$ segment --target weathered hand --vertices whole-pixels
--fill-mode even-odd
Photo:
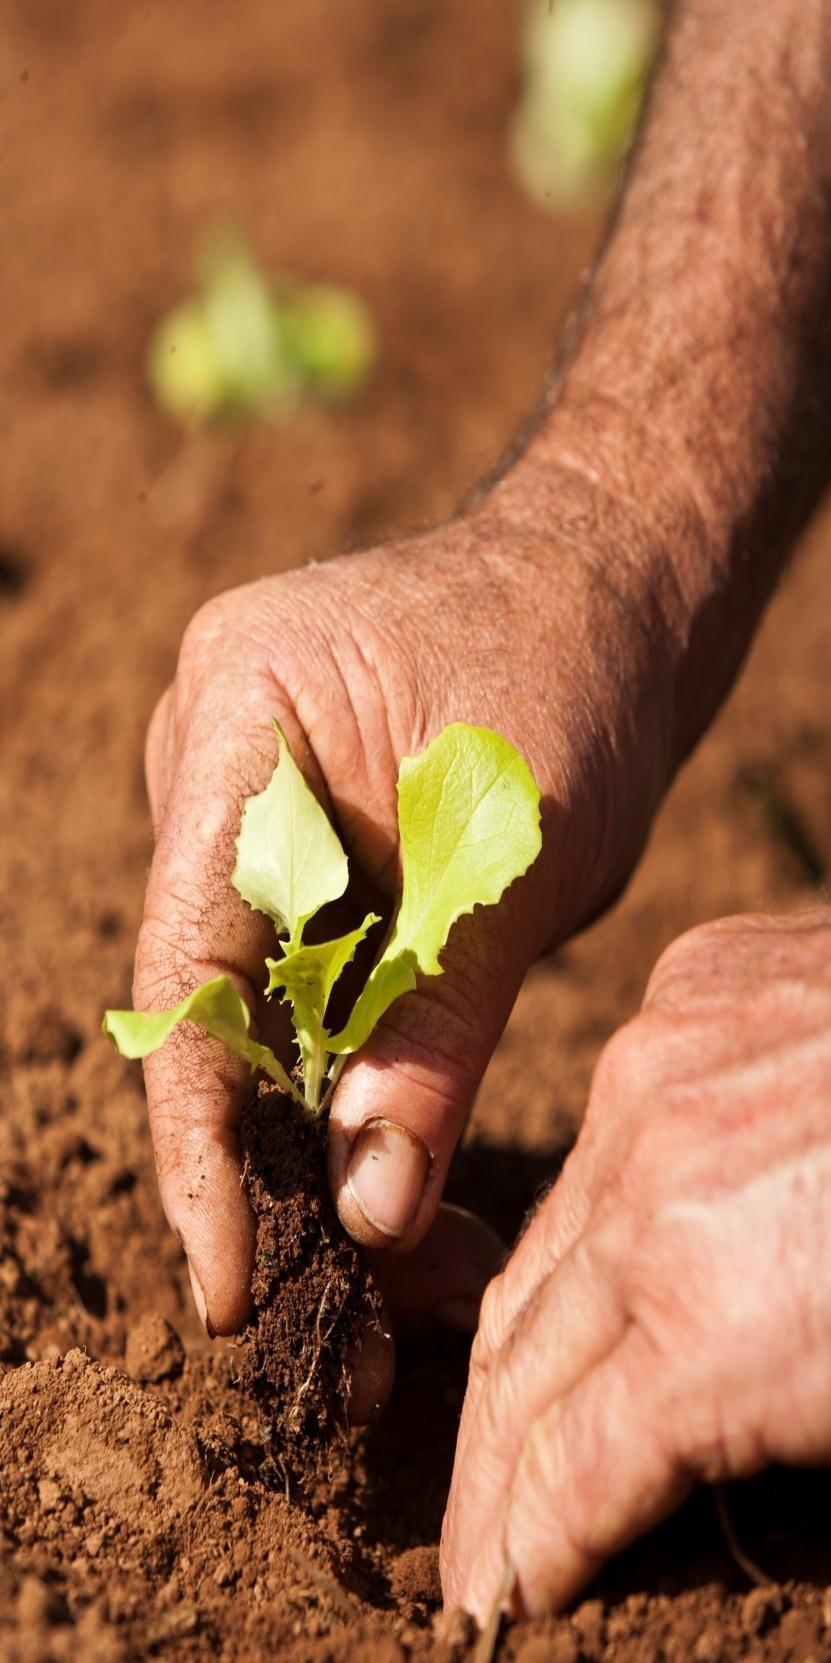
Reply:
[[[509,1564],[516,1573],[515,1609],[532,1614],[567,1603],[608,1557],[673,1509],[696,1479],[715,1481],[752,1473],[769,1461],[822,1462],[831,1456],[831,911],[826,909],[791,918],[737,917],[695,929],[666,951],[652,976],[641,1013],[612,1039],[598,1064],[583,1131],[558,1183],[545,1199],[505,1270],[486,1293],[474,1351],[443,1541],[443,1577],[447,1600],[484,1617]]]
[[[421,539],[268,579],[219,597],[201,610],[185,635],[176,678],[155,712],[148,739],[147,770],[156,841],[136,962],[135,1003],[140,1009],[170,1007],[198,982],[230,972],[263,1028],[274,1018],[260,999],[263,954],[274,947],[265,922],[245,906],[230,884],[243,800],[266,783],[274,763],[273,717],[278,717],[313,788],[331,811],[371,900],[394,893],[396,879],[395,793],[398,764],[450,720],[469,720],[502,730],[529,759],[545,795],[545,853],[497,909],[481,910],[457,926],[444,957],[445,974],[398,1003],[339,1083],[331,1118],[331,1175],[338,1208],[349,1231],[366,1245],[410,1248],[424,1236],[435,1214],[448,1163],[477,1086],[527,968],[540,951],[599,908],[621,886],[640,848],[666,769],[662,714],[649,728],[648,711],[664,712],[663,659],[618,594],[596,575],[597,552],[584,525],[600,540],[602,503],[580,478],[565,482],[573,523],[563,544],[533,536],[510,510],[499,520],[489,505]],[[248,1076],[217,1045],[187,1026],[146,1064],[148,1098],[163,1204],[188,1253],[198,1303],[217,1333],[234,1332],[247,1317],[253,1226],[240,1183],[236,1117]],[[444,1297],[477,1306],[482,1270],[460,1249],[448,1263]]]

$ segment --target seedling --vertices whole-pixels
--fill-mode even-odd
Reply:
[[[379,916],[370,912],[358,928],[321,944],[305,940],[306,928],[322,907],[344,895],[348,880],[347,858],[329,819],[306,783],[277,724],[278,763],[266,789],[245,803],[232,882],[244,901],[274,922],[281,956],[266,959],[266,995],[290,1003],[302,1074],[302,1093],[270,1048],[251,1038],[249,1009],[226,975],[204,983],[172,1010],[153,1013],[107,1011],[102,1027],[125,1057],[141,1058],[158,1049],[180,1022],[191,1020],[256,1070],[262,1070],[312,1116],[320,1113],[345,1058],[360,1050],[392,1002],[416,986],[416,974],[441,975],[439,957],[455,921],[478,905],[496,904],[509,884],[525,872],[540,852],[540,793],[527,764],[505,738],[490,730],[459,723],[446,727],[418,756],[402,760],[398,781],[398,820],[403,876],[400,904],[390,936],[343,1026],[334,1033],[326,1027],[327,1006],[336,983]]]
[[[173,308],[157,326],[149,343],[147,376],[159,407],[188,427],[225,417],[249,418],[258,414],[289,414],[307,393],[333,398],[352,392],[366,379],[375,358],[375,334],[367,308],[354,294],[338,286],[267,277],[240,239],[225,233],[209,239],[198,264],[196,292]]]
[[[652,0],[529,0],[524,39],[526,82],[522,100],[511,127],[510,154],[521,183],[540,204],[555,211],[591,208],[608,194],[618,166],[629,145],[639,113],[644,85],[657,43],[662,9]]]

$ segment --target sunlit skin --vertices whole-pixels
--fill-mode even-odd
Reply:
[[[696,929],[673,944],[654,970],[640,1014],[614,1037],[598,1063],[583,1131],[572,1156],[505,1269],[486,1292],[474,1349],[443,1543],[443,1580],[447,1598],[484,1616],[509,1563],[517,1576],[516,1607],[531,1614],[567,1603],[607,1557],[675,1507],[696,1480],[716,1481],[754,1473],[769,1461],[831,1460],[831,1217],[827,1203],[831,1166],[831,911],[823,909],[790,919],[740,916]]]
[[[391,899],[396,879],[394,792],[398,764],[449,721],[464,720],[503,731],[528,758],[544,794],[543,856],[500,906],[457,925],[439,977],[396,1005],[341,1081],[332,1106],[329,1171],[341,1219],[376,1256],[390,1306],[472,1327],[499,1250],[476,1220],[439,1208],[443,1179],[481,1077],[529,964],[616,898],[639,856],[661,795],[728,689],[764,604],[827,475],[831,237],[831,15],[823,0],[768,0],[749,26],[746,0],[680,0],[673,19],[628,180],[557,372],[518,455],[457,520],[412,541],[271,579],[218,598],[196,616],[148,737],[147,774],[157,840],[136,964],[137,1008],[171,1007],[200,980],[228,971],[270,1035],[256,992],[271,937],[228,884],[243,798],[264,786],[273,765],[273,715],[363,875],[361,904]],[[674,1506],[692,1480],[755,1470],[768,1459],[825,1460],[831,1456],[831,1286],[827,1216],[831,925],[827,910],[792,920],[728,920],[682,939],[658,965],[643,1010],[601,1058],[576,1151],[483,1304],[442,1550],[445,1597],[483,1618],[512,1566],[515,1613],[562,1606],[612,1552]],[[240,1182],[236,1122],[246,1075],[211,1042],[184,1030],[146,1066],[148,1098],[163,1204],[188,1253],[199,1311],[215,1333],[235,1333],[248,1311],[253,1228]]]

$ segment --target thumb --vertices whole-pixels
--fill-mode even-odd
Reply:
[[[483,1073],[503,1030],[529,961],[519,950],[506,963],[504,919],[501,942],[493,918],[478,914],[457,923],[439,977],[420,978],[416,989],[393,1004],[358,1057],[348,1065],[333,1098],[329,1127],[329,1174],[335,1201],[343,1226],[363,1246],[408,1251],[422,1239],[435,1217],[453,1151],[467,1119]]]

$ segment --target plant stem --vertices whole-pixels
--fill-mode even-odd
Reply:
[[[319,1111],[322,1116],[328,1109],[338,1080],[344,1064],[348,1060],[346,1055],[339,1055],[334,1058],[329,1076],[325,1093]]]
[[[323,1042],[323,1012],[315,1011],[316,1021],[314,1043],[312,1049],[304,1058],[304,1079],[305,1099],[307,1107],[317,1115],[319,1111],[321,1088],[326,1064],[326,1054]]]

